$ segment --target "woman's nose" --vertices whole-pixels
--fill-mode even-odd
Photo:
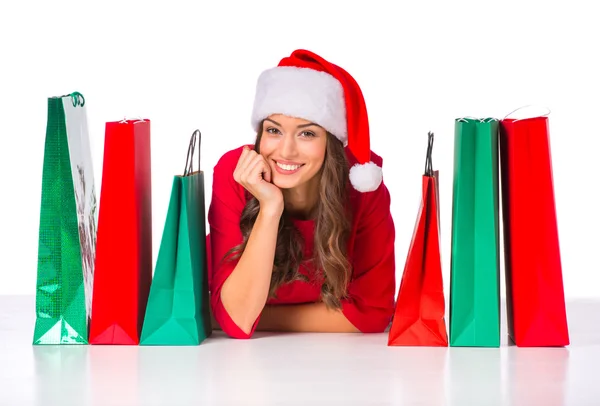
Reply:
[[[281,153],[282,157],[289,158],[295,155],[296,153],[296,149],[295,138],[291,135],[287,135],[282,138],[282,140],[280,145]]]

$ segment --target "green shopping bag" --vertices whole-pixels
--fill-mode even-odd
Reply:
[[[193,156],[196,145],[196,139],[200,139],[200,131],[195,130],[190,141],[186,166],[183,176],[174,176],[170,201],[156,266],[150,290],[141,336],[140,345],[198,345],[212,333],[208,293],[208,272],[206,250],[206,237],[204,191],[204,174],[200,169],[200,150],[198,154],[198,172],[193,171]]]
[[[68,95],[49,98],[42,181],[36,292],[36,318],[33,345],[52,344],[88,344],[88,330],[91,314],[91,297],[95,252],[97,217],[97,204],[84,98],[79,92]]]
[[[450,303],[450,346],[499,347],[500,341],[499,248],[498,139],[498,120],[492,118],[482,119],[463,118],[455,120],[454,171],[452,221]]]

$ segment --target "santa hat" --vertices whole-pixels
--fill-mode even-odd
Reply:
[[[340,67],[309,51],[303,50],[296,50],[288,57],[283,58],[277,67],[266,70],[259,76],[251,120],[253,127],[257,132],[262,121],[272,114],[281,114],[305,119],[321,126],[341,141],[345,147],[347,146],[358,162],[350,168],[349,179],[354,188],[362,193],[376,190],[382,181],[382,168],[371,161],[368,117],[365,103],[361,89],[353,77]]]

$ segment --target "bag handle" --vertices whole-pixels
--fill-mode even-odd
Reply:
[[[74,107],[77,107],[78,105],[82,107],[85,105],[85,99],[83,95],[79,92],[74,92],[69,95],[70,96]]]
[[[73,105],[73,107],[81,106],[82,108],[85,104],[85,99],[83,95],[79,92],[76,91],[69,94],[66,94],[58,97],[62,98],[65,97],[70,97]]]
[[[138,123],[139,122],[146,122],[146,120],[140,116],[137,116],[133,118],[129,119],[125,116],[124,117],[119,123],[127,124],[128,122],[129,121],[135,119],[134,124]]]
[[[433,176],[432,157],[432,152],[434,137],[434,133],[432,132],[428,132],[428,144],[426,156],[425,172],[425,176],[431,177]]]
[[[188,176],[194,173],[193,166],[193,157],[196,147],[196,141],[198,144],[198,169],[200,172],[201,164],[200,166],[201,160],[200,148],[201,138],[201,134],[200,130],[196,129],[193,133],[190,140],[186,161],[186,165],[185,167],[183,176]]]
[[[83,107],[85,104],[85,99],[83,95],[79,92],[76,91],[69,94],[67,94],[59,96],[51,97],[54,98],[61,98],[70,97],[73,107],[77,107],[78,106]]]
[[[524,105],[514,110],[506,115],[503,120],[507,119],[509,116],[518,111],[525,108],[530,107],[535,107],[535,105]],[[537,116],[523,118],[519,119],[515,119],[514,121],[517,121],[522,120],[527,118],[540,117],[549,116],[550,113],[551,115],[551,111],[548,107],[544,107],[545,111],[546,109],[548,111],[544,114]]]
[[[488,123],[494,121],[498,121],[498,119],[492,117],[486,118],[478,118],[470,116],[465,116],[457,119],[458,122],[467,122],[467,119],[477,120],[481,123]]]

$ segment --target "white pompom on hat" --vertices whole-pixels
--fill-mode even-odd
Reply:
[[[251,120],[252,126],[257,132],[262,121],[273,114],[281,114],[305,119],[321,126],[341,141],[343,145],[348,147],[359,162],[350,168],[349,179],[354,188],[362,193],[376,190],[382,182],[382,168],[371,161],[370,139],[368,117],[364,98],[361,90],[354,78],[343,69],[306,50],[296,50],[288,57],[283,58],[277,67],[266,70],[259,76]]]

